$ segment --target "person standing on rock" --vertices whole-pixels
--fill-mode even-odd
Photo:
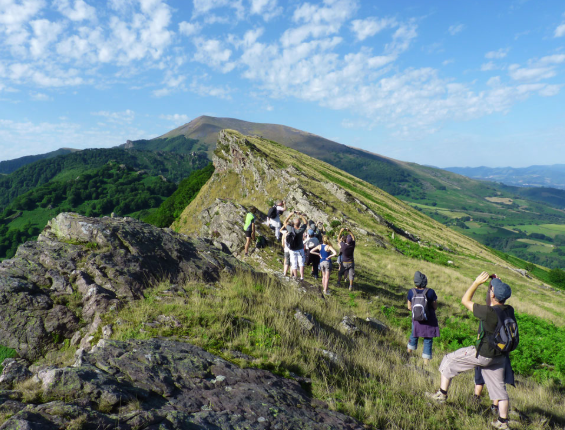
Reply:
[[[301,212],[294,211],[284,220],[284,227],[287,231],[286,238],[286,243],[289,249],[290,253],[291,271],[293,276],[297,279],[298,269],[300,273],[300,280],[304,280],[304,248],[303,235],[306,230],[307,224],[306,219]],[[293,215],[297,215],[301,218],[297,218],[293,221],[293,225],[289,225],[289,220]]]
[[[256,232],[255,227],[255,220],[256,208],[252,206],[246,216],[244,227],[244,231],[246,236],[245,252],[245,256],[248,256],[249,247],[251,240],[255,241],[255,236]]]
[[[408,310],[412,311],[412,332],[407,347],[408,355],[417,350],[419,338],[423,338],[423,350],[422,357],[427,365],[432,357],[432,352],[433,338],[440,336],[437,317],[435,312],[437,308],[437,301],[438,297],[433,289],[427,287],[427,276],[417,270],[414,276],[414,281],[415,287],[408,292],[407,301]]]
[[[353,282],[355,273],[354,270],[354,261],[355,237],[348,228],[342,228],[339,233],[338,238],[342,259],[341,266],[338,273],[337,286],[340,287],[342,277],[347,274],[349,278],[349,290],[353,291]],[[341,239],[345,236],[345,240]],[[344,234],[346,231],[347,235]]]
[[[268,222],[270,227],[274,229],[277,242],[279,239],[280,241],[281,235],[280,231],[281,227],[281,221],[280,217],[286,210],[286,201],[278,200],[269,210],[267,214]]]
[[[509,399],[505,383],[505,371],[510,364],[508,353],[518,345],[518,330],[513,308],[505,304],[506,300],[511,296],[511,288],[498,278],[492,279],[489,289],[491,306],[474,303],[472,299],[478,287],[490,279],[488,272],[482,272],[468,289],[461,300],[462,304],[471,311],[480,322],[477,345],[462,348],[445,356],[439,368],[441,375],[440,389],[435,393],[426,393],[426,396],[438,403],[445,403],[452,378],[465,371],[473,370],[477,366],[481,367],[481,372],[486,384],[491,400],[498,400],[499,418],[490,425],[502,429],[508,429],[508,421]],[[504,338],[500,336],[504,327]]]
[[[331,258],[335,257],[338,254],[331,244],[328,237],[324,235],[322,240],[322,244],[312,249],[310,253],[316,255],[320,255],[320,267],[322,274],[322,278],[323,294],[329,294],[328,288],[330,275],[332,266]]]

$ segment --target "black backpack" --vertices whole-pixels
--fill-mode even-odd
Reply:
[[[267,217],[271,219],[275,219],[277,216],[277,208],[276,206],[272,206],[267,213]]]
[[[429,289],[425,288],[421,293],[415,288],[412,289],[413,295],[411,301],[412,313],[412,317],[414,321],[427,321],[428,317],[428,304],[427,293]]]
[[[294,251],[299,249],[299,239],[298,235],[294,229],[295,228],[291,228],[287,233],[286,238],[286,244],[289,249]]]
[[[266,245],[266,241],[264,236],[258,236],[256,242],[256,248],[264,248]]]
[[[506,354],[517,349],[519,342],[519,335],[517,322],[514,315],[513,308],[509,306],[504,310],[498,306],[491,307],[494,309],[498,317],[498,322],[495,330],[488,340],[491,347],[497,351]]]

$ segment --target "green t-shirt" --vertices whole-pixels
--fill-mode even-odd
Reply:
[[[249,231],[251,228],[255,221],[255,216],[250,212],[248,212],[246,217],[244,227],[244,231]]]
[[[473,312],[474,316],[480,320],[482,325],[482,332],[480,326],[479,331],[479,337],[476,344],[479,354],[484,357],[493,358],[503,354],[490,346],[488,340],[489,336],[493,334],[498,324],[498,316],[492,306],[482,305],[474,303]],[[505,310],[509,307],[506,305],[499,305],[501,309]],[[482,336],[482,343],[481,340],[481,334]]]

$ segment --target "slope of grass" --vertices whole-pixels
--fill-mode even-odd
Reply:
[[[16,351],[12,349],[0,345],[0,373],[2,372],[3,368],[2,364],[5,359],[8,358],[12,358],[16,356]]]

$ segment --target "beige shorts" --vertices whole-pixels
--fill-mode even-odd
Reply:
[[[444,356],[439,368],[440,373],[447,378],[450,379],[465,371],[473,370],[477,366],[481,367],[483,377],[485,381],[489,394],[491,400],[507,400],[509,399],[504,380],[505,362],[506,358],[502,356],[491,358],[480,356],[476,356],[476,349],[473,345],[458,350]]]

